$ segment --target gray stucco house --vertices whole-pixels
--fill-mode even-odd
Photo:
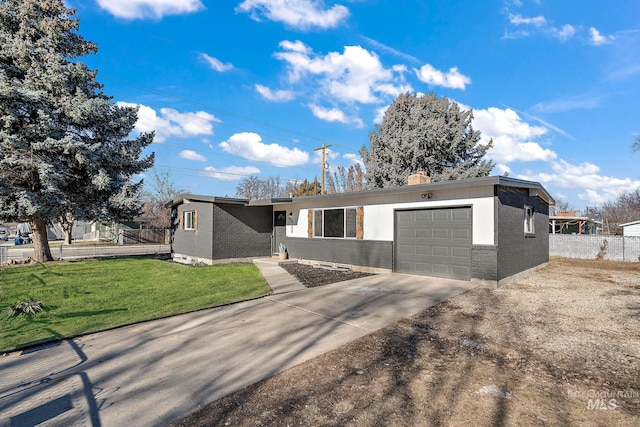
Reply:
[[[172,252],[174,260],[182,262],[211,262],[222,259],[247,258],[273,255],[281,242],[285,244],[291,257],[306,261],[346,265],[359,270],[379,272],[387,271],[468,280],[479,280],[500,285],[512,280],[518,275],[547,263],[549,259],[548,208],[556,202],[539,183],[500,176],[412,185],[350,193],[253,201],[186,194],[173,202]]]

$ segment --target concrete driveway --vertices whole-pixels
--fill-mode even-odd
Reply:
[[[325,286],[292,292],[117,329],[62,342],[42,349],[13,353],[0,357],[0,426],[31,425],[67,425],[118,426],[122,425],[153,426],[165,425],[188,414],[207,403],[423,310],[442,300],[475,287],[475,283],[407,275],[383,274]]]

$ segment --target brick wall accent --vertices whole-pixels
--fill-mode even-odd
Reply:
[[[318,238],[308,239],[287,237],[286,243],[290,257],[310,260],[377,268],[389,269],[393,269],[393,243],[388,241],[379,241],[344,239],[326,239]]]
[[[479,279],[496,281],[498,276],[497,267],[497,262],[498,250],[497,246],[491,245],[472,245],[472,266],[471,277]]]
[[[238,205],[215,203],[213,210],[213,259],[239,258],[259,256],[271,256],[272,215],[272,206],[262,206],[250,207]]]

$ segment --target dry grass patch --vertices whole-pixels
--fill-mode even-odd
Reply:
[[[474,289],[416,315],[214,402],[180,421],[175,425],[326,425],[330,426],[487,425],[541,425],[635,426],[640,424],[640,263],[554,259],[549,266],[509,286],[498,290]],[[598,400],[594,393],[602,394],[604,399]]]

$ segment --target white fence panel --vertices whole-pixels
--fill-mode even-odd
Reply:
[[[640,237],[607,236],[593,235],[563,235],[558,234],[549,236],[549,252],[550,256],[566,257],[584,259],[596,259],[600,254],[605,259],[619,261],[640,261]]]

